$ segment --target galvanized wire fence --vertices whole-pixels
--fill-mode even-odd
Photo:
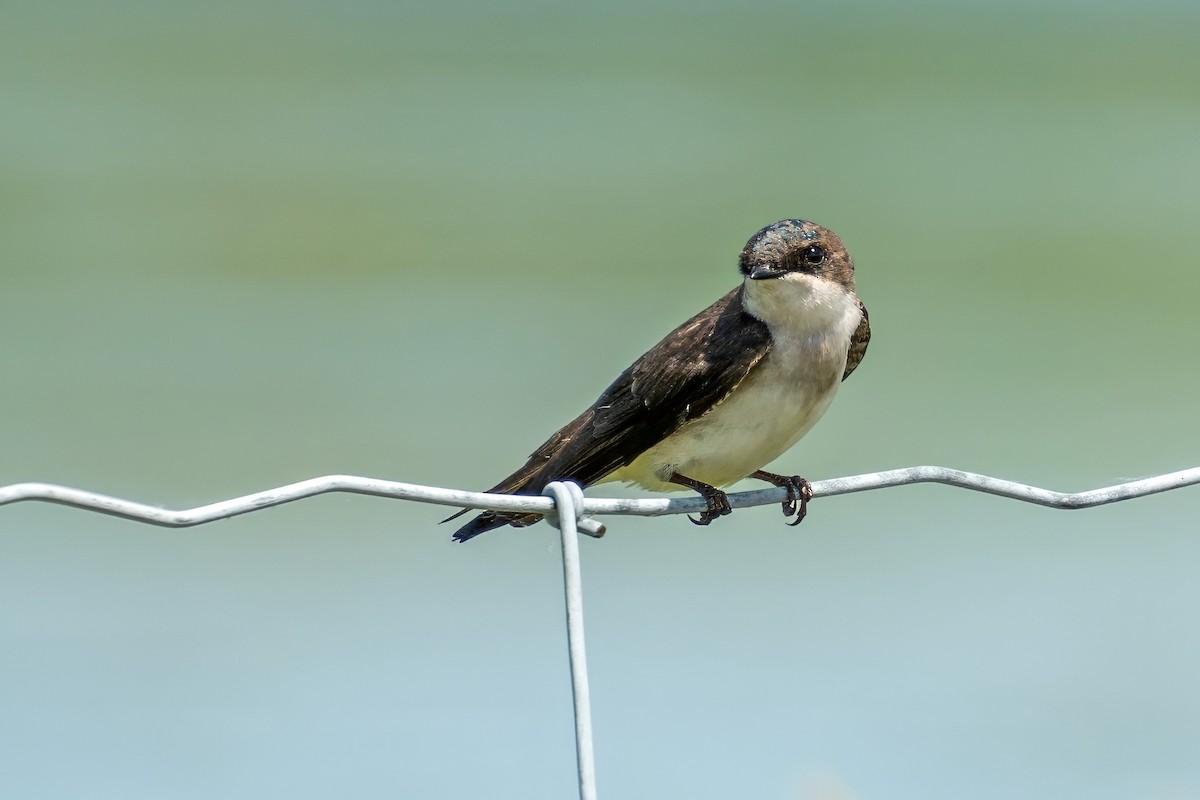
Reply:
[[[604,499],[586,498],[575,483],[554,482],[547,486],[542,496],[517,496],[470,492],[355,476],[333,475],[306,480],[185,510],[176,511],[68,487],[43,483],[23,483],[0,487],[0,505],[26,501],[51,502],[166,527],[190,527],[327,493],[348,492],[466,508],[542,513],[561,532],[568,647],[574,703],[580,800],[596,800],[596,791],[589,689],[584,642],[581,578],[578,532],[597,537],[604,535],[605,527],[589,515],[627,515],[650,516],[703,512],[705,505],[703,498]],[[984,475],[936,466],[918,466],[812,482],[813,497],[823,497],[919,483],[940,483],[1058,509],[1080,509],[1136,498],[1200,483],[1200,466],[1078,493],[1063,493]],[[771,488],[728,495],[733,509],[782,502],[788,497],[786,488]]]

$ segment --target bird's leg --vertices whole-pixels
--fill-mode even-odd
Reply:
[[[731,513],[731,507],[725,493],[708,484],[682,475],[674,471],[667,481],[690,488],[703,496],[707,506],[705,511],[700,514],[699,518],[688,517],[691,522],[698,525],[707,525],[717,517]]]
[[[778,487],[783,487],[787,489],[787,499],[783,502],[782,507],[785,517],[797,516],[795,520],[789,524],[793,526],[798,525],[805,518],[807,511],[807,503],[812,497],[812,488],[808,481],[802,477],[781,475],[761,470],[753,472],[749,477],[767,481]]]

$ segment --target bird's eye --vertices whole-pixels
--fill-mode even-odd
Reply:
[[[806,263],[814,265],[822,263],[826,258],[827,254],[825,249],[821,245],[813,244],[805,248],[802,252],[803,258]]]

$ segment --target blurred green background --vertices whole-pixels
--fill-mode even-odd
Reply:
[[[1072,491],[1200,464],[1196,253],[1200,251],[1200,11],[1191,3],[840,3],[409,4],[374,2],[72,2],[0,5],[0,324],[4,379],[0,483],[47,480],[180,508],[331,472],[480,490],[504,475],[666,331],[735,285],[735,257],[749,234],[780,217],[807,216],[838,231],[855,257],[876,340],[824,421],[775,467],[818,478],[933,462]],[[930,485],[817,501],[802,528],[786,528],[776,508],[748,509],[703,530],[677,518],[612,520],[608,538],[582,543],[600,792],[610,798],[1200,798],[1200,546],[1195,488],[1082,513],[1053,511]],[[0,797],[19,798],[572,797],[573,745],[555,533],[545,525],[453,546],[439,507],[330,495],[192,530],[167,531],[39,503],[0,507]]]

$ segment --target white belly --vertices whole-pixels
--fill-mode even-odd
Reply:
[[[767,356],[731,394],[703,416],[692,421],[605,479],[634,483],[653,491],[679,490],[684,487],[666,482],[673,472],[717,487],[732,484],[768,464],[796,443],[823,415],[838,390],[846,361],[846,339],[836,343],[835,337],[805,337],[790,341],[777,341]]]

